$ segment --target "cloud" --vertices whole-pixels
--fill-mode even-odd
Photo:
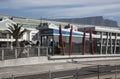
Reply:
[[[105,5],[91,6],[89,5],[85,6],[81,6],[67,7],[62,8],[64,7],[54,7],[50,8],[52,7],[48,8],[50,7],[42,9],[41,8],[25,10],[24,12],[29,12],[32,13],[30,12],[38,13],[42,13],[40,14],[44,13],[44,15],[46,15],[47,17],[47,15],[51,17],[82,17],[80,16],[84,17],[82,16],[86,17],[85,16],[103,15],[107,16],[107,15],[111,16],[109,15],[114,15],[119,16],[120,11],[118,11],[120,10],[116,8],[120,7],[120,4],[119,3],[115,4],[111,4]]]
[[[99,0],[101,1],[95,0],[4,0],[0,1],[0,8],[2,8],[7,9],[5,8],[9,9],[7,8],[12,9],[21,9],[33,7],[37,7],[50,6],[56,6],[71,5],[97,5],[112,4],[119,3],[120,1],[118,0],[108,0],[110,1],[106,0]]]
[[[1,0],[0,3],[0,10],[7,10],[7,12],[11,10],[11,13],[13,13],[13,15],[19,15],[31,17],[35,17],[36,18],[42,16],[46,18],[62,18],[79,17],[96,16],[100,16],[98,15],[105,16],[120,16],[120,12],[119,10],[120,4],[120,0],[98,0],[100,1],[96,0]],[[9,14],[8,12],[7,14]]]

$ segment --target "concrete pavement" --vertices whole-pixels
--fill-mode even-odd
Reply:
[[[29,65],[23,66],[9,67],[5,67],[0,69],[0,77],[11,77],[12,75],[12,73],[15,77],[19,76],[28,75],[36,74],[45,73],[51,71],[57,71],[66,70],[78,68],[84,67],[89,65],[81,65],[73,63],[58,63],[56,64],[50,64],[38,65],[40,64],[36,65]]]
[[[14,66],[8,67],[1,67],[0,70],[0,79],[3,78],[7,78],[12,77],[13,74],[14,76],[14,77],[26,75],[38,74],[47,72],[52,71],[52,72],[55,71],[67,70],[79,68],[90,66],[95,65],[120,65],[120,60],[109,60],[111,61],[107,60],[105,61],[91,61],[83,62],[85,61],[81,62],[83,61],[79,62],[73,62],[75,61],[71,62],[58,63],[54,63],[50,64],[51,63],[47,64],[43,64],[29,65]]]

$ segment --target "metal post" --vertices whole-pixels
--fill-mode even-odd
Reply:
[[[7,36],[7,40],[9,40],[9,35],[8,33]],[[7,47],[9,47],[9,41],[7,43]]]
[[[41,54],[41,45],[39,48],[40,52],[39,50],[39,57]]]
[[[113,53],[112,44],[112,33],[110,33],[110,43],[111,51],[111,55]]]
[[[52,79],[51,72],[49,69],[49,79]]]
[[[117,65],[115,65],[115,79],[117,79]]]
[[[2,49],[2,60],[4,60],[4,49]]]
[[[30,47],[26,47],[27,51],[27,57],[29,57],[30,49],[29,51]]]
[[[47,43],[46,52],[46,56],[48,56],[49,48],[49,41],[50,43],[49,38],[47,35]]]
[[[77,67],[76,69],[76,79],[80,79],[78,78],[79,76],[78,71],[79,71]]]
[[[38,38],[39,44],[38,46],[40,46],[40,31],[39,29],[37,36],[38,34]]]
[[[55,49],[54,51],[55,45],[54,36],[52,36],[53,42],[52,51],[52,55],[56,54],[55,53]]]
[[[98,65],[98,78],[99,79],[100,74],[99,73],[100,73],[99,70],[99,66],[101,65]]]
[[[42,40],[42,36],[40,36],[40,46],[42,46],[43,41]]]
[[[73,27],[71,26],[69,39],[69,55],[73,54],[72,53],[72,35]]]
[[[17,48],[15,48],[15,57],[17,60]]]
[[[61,45],[62,47],[62,55],[65,55],[64,42],[62,34],[62,26],[60,24],[59,29],[59,43],[63,44]]]
[[[102,54],[102,50],[103,38],[103,32],[101,32],[100,36],[101,40],[100,49],[100,54]]]
[[[117,40],[117,36],[118,34],[116,32],[115,38],[114,49],[114,54],[116,54],[116,50]]]
[[[82,55],[86,54],[85,53],[86,43],[86,28],[84,28],[84,33],[83,38],[82,42],[83,40],[82,45]]]
[[[46,47],[46,56],[48,56],[48,47]]]
[[[40,46],[38,46],[38,56],[40,56]]]
[[[90,36],[90,39],[89,37],[90,41],[90,45],[91,49],[89,50],[91,50],[91,54],[94,55],[94,49],[92,36],[92,28],[90,28],[90,34],[89,32]]]
[[[109,37],[109,33],[107,33],[106,44],[106,55],[108,53],[108,49]]]
[[[13,40],[12,42],[13,38],[11,35],[11,46],[10,46],[12,50],[13,48]]]
[[[40,50],[41,44],[40,43],[42,43],[41,38],[41,30],[39,30],[38,33],[38,39],[39,43],[38,47],[38,56],[40,56]]]

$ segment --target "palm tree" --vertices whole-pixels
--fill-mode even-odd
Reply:
[[[8,30],[5,30],[11,35],[11,37],[12,35],[15,40],[15,45],[18,47],[20,47],[18,40],[19,39],[21,38],[26,31],[26,29],[22,30],[22,26],[20,26],[17,24],[11,24],[10,26],[9,24]]]

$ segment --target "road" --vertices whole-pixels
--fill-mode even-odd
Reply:
[[[69,70],[61,71],[55,71],[57,72],[50,71],[45,73],[32,75],[17,77],[13,78],[16,79],[78,79],[94,76],[99,76],[103,74],[106,74],[115,73],[116,69],[116,67],[118,72],[116,73],[120,72],[118,70],[120,70],[120,65],[115,66],[105,65],[96,65],[94,66],[85,67],[78,69]]]

